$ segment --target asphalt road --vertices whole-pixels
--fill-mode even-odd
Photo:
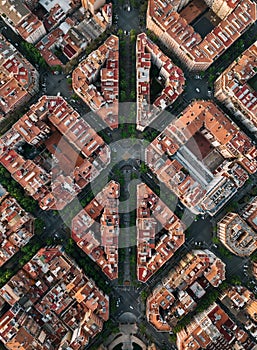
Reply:
[[[132,29],[136,29],[139,28],[139,12],[137,8],[134,8],[130,7],[130,11],[128,11],[128,4],[120,5],[116,1],[116,5],[117,11],[116,13],[118,17],[117,22],[118,28],[122,28],[124,31],[128,32]]]

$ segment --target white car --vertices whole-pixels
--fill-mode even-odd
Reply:
[[[200,93],[200,89],[198,88],[195,89],[197,93]]]
[[[132,309],[134,309],[133,306],[130,305],[130,307],[129,305],[130,309],[134,310]]]

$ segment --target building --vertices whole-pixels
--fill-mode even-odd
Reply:
[[[148,297],[146,305],[146,313],[148,321],[159,331],[165,332],[169,332],[177,323],[184,316],[195,309],[198,301],[203,298],[209,286],[218,287],[225,279],[225,264],[211,252],[208,250],[196,250],[189,253],[183,258],[182,258],[177,266],[171,270],[165,279],[153,290],[152,294]]]
[[[236,7],[240,2],[240,0],[231,0],[233,1],[227,0],[206,0],[207,5],[212,9],[214,13],[215,13],[222,19],[223,19],[229,15]]]
[[[224,71],[215,82],[215,97],[222,102],[235,113],[250,130],[255,133],[257,132],[257,92],[249,85],[248,81],[256,75],[257,49],[257,42],[256,42],[251,46]]]
[[[50,13],[51,10],[57,5],[59,6],[62,11],[66,14],[68,14],[73,8],[75,4],[76,6],[76,2],[73,1],[75,0],[51,0],[50,2],[47,0],[38,0],[39,4],[48,12]]]
[[[0,319],[1,327],[0,338],[7,349],[47,350],[66,349],[76,350],[83,349],[93,337],[103,329],[103,323],[109,319],[109,298],[98,289],[94,281],[86,276],[83,272],[63,251],[60,246],[49,248],[43,248],[13,277],[0,290],[0,294],[8,307]]]
[[[72,74],[72,85],[74,90],[81,99],[95,112],[102,118],[111,129],[114,129],[118,127],[118,113],[119,91],[119,41],[117,36],[111,35],[99,48],[91,53],[86,59],[82,61]],[[95,84],[98,79],[100,75],[100,92]]]
[[[232,1],[228,0],[206,0],[206,8],[203,6],[191,8],[193,4],[186,1],[165,2],[160,0],[150,0],[148,4],[147,17],[147,28],[154,32],[166,47],[172,50],[187,67],[191,70],[205,70],[222,54],[242,35],[257,19],[256,10],[256,4],[250,0],[246,0],[240,1],[236,0]],[[205,13],[209,6],[222,20],[216,17],[218,24],[206,35],[201,35],[193,28],[192,23],[198,16]],[[187,7],[180,11],[185,4]]]
[[[243,212],[242,216],[249,225],[256,231],[257,231],[257,197],[254,197],[245,208]]]
[[[0,14],[5,22],[18,34],[25,40],[30,43],[34,44],[35,43],[46,34],[46,31],[42,21],[37,18],[21,0],[7,0],[1,2],[0,7]]]
[[[245,287],[241,285],[236,286],[229,286],[225,292],[221,295],[220,300],[231,314],[237,320],[243,325],[246,332],[253,338],[257,339],[257,320],[256,315],[257,301],[254,294],[249,290]]]
[[[83,7],[87,10],[91,12],[91,14],[95,14],[100,8],[104,6],[106,1],[104,0],[82,0],[81,2]]]
[[[120,188],[119,184],[113,181],[110,181],[101,192],[98,193],[92,201],[73,218],[72,223],[72,237],[76,243],[102,270],[107,276],[111,280],[118,278],[118,250],[119,228],[119,213],[118,208],[119,202]]]
[[[0,34],[0,70],[1,68],[0,77],[0,117],[7,115],[26,102],[38,91],[39,81],[39,74],[33,66]]]
[[[34,233],[34,220],[33,216],[23,210],[16,200],[12,196],[8,194],[4,188],[0,185],[0,267],[4,264],[22,247],[27,244],[30,239]]]
[[[251,350],[256,349],[256,343],[252,341],[246,332],[236,324],[220,306],[214,303],[208,309],[194,317],[191,323],[183,329],[177,334],[177,344],[178,350],[198,350],[202,349],[211,350],[232,350],[236,349],[245,350]]]
[[[25,40],[29,43],[34,44],[40,40],[46,33],[46,30],[42,21],[39,20],[35,15],[31,13],[31,14],[18,24],[15,28],[16,32]]]
[[[112,3],[105,4],[95,13],[91,13],[87,11],[82,6],[78,9],[74,10],[79,4],[76,0],[71,2],[63,1],[60,2],[56,1],[51,2],[42,0],[45,8],[49,9],[49,13],[44,19],[44,24],[49,33],[45,36],[37,43],[36,47],[51,68],[52,67],[59,65],[64,68],[68,63],[68,62],[82,54],[90,43],[100,36],[106,29],[112,25]],[[56,50],[60,51],[64,54],[56,56]]]
[[[195,101],[186,108],[177,119],[171,122],[164,130],[146,149],[145,160],[149,167],[165,185],[176,194],[184,205],[196,214],[207,212],[214,216],[248,179],[248,174],[256,173],[257,167],[256,159],[257,151],[250,138],[245,135],[234,122],[229,119],[215,104],[209,101]]]
[[[37,201],[43,210],[56,209],[62,209],[91,181],[97,177],[102,170],[110,162],[110,152],[109,148],[102,139],[76,111],[60,96],[42,96],[37,103],[31,106],[29,111],[14,124],[10,130],[3,135],[0,141],[0,162],[11,174],[14,179],[23,187],[25,191]],[[28,143],[31,147],[32,159],[30,153],[26,156],[24,149]]]
[[[137,36],[136,48],[136,52],[137,90],[137,129],[143,131],[159,114],[163,110],[174,102],[180,94],[182,94],[185,81],[184,75],[181,69],[173,64],[173,62],[148,38],[145,33],[142,33]],[[151,80],[150,71],[152,65],[155,65],[159,71],[158,81],[164,87],[160,94],[151,105],[150,94],[150,84]]]
[[[224,245],[229,250],[236,255],[241,256],[250,256],[257,248],[257,234],[238,214],[230,212],[223,217],[217,224],[217,236]]]
[[[140,282],[145,282],[155,273],[172,257],[176,250],[180,248],[184,244],[185,240],[184,227],[182,223],[178,218],[150,188],[145,184],[142,183],[137,186],[137,219],[136,223],[137,227],[137,277]],[[161,230],[158,230],[157,226],[161,226]]]

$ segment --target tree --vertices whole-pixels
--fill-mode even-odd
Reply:
[[[35,234],[40,234],[42,233],[45,226],[45,224],[43,220],[39,218],[38,217],[35,221],[34,226]]]
[[[135,42],[136,40],[136,33],[135,29],[132,29],[130,32],[130,40],[131,42]]]
[[[123,38],[123,30],[121,29],[119,29],[117,33],[117,34],[120,39]]]
[[[140,168],[140,172],[143,173],[147,173],[148,169],[145,163],[143,163],[145,162],[141,163]]]
[[[130,95],[130,99],[133,101],[135,101],[135,96],[136,98],[135,94],[135,90],[131,90]]]
[[[122,90],[125,90],[127,87],[127,81],[125,80],[121,80],[120,82],[120,86]]]
[[[66,253],[69,254],[73,254],[75,250],[75,243],[73,239],[71,238],[69,238],[68,242],[65,248]]]
[[[120,101],[123,102],[126,100],[126,92],[123,90],[121,90],[120,93]]]
[[[148,296],[148,294],[144,289],[141,294],[142,301],[145,302]]]
[[[71,77],[67,79],[67,84],[72,85],[72,78]]]
[[[212,242],[215,244],[219,244],[221,242],[219,240],[216,236],[212,238]]]

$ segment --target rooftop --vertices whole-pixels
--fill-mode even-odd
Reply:
[[[72,223],[72,237],[77,244],[91,259],[97,263],[105,274],[112,280],[118,278],[118,248],[119,226],[119,215],[118,210],[119,200],[118,202],[120,188],[118,182],[110,181],[95,197],[92,201],[73,218]]]
[[[183,225],[178,218],[166,205],[147,185],[142,183],[137,186],[137,276],[139,281],[145,282],[164,265],[183,244],[185,240],[184,229]],[[157,223],[161,224],[161,227],[166,231],[161,233],[157,231],[158,226]]]
[[[136,51],[137,89],[137,128],[142,131],[147,126],[154,120],[156,119],[159,113],[174,102],[180,94],[182,94],[185,81],[184,75],[181,69],[173,64],[173,63],[159,48],[159,47],[150,40],[145,33],[142,33],[137,36]],[[150,71],[152,63],[158,67],[159,71],[159,77],[162,81],[163,89],[160,95],[155,100],[152,107],[150,104]]]
[[[225,280],[225,264],[211,252],[207,250],[195,250],[185,256],[180,261],[153,291],[147,300],[147,320],[159,331],[170,331],[177,323],[180,318],[195,309],[198,300],[204,296],[206,290],[210,284],[215,287],[219,286],[221,282]]]
[[[45,349],[54,350],[60,346],[64,338],[70,349],[77,350],[88,344],[89,340],[102,330],[103,324],[109,317],[109,298],[97,288],[93,280],[89,279],[75,263],[63,252],[61,247],[47,248],[41,249],[9,282],[0,289],[0,295],[10,306],[9,310],[2,315],[0,319],[1,324],[0,339],[10,350],[14,344],[19,347],[24,345],[25,336],[34,349],[45,350]],[[33,350],[30,346],[25,348]]]
[[[232,252],[237,255],[242,256],[250,256],[257,248],[256,232],[237,214],[232,212],[225,215],[218,223],[218,232],[217,234],[222,243]]]
[[[187,107],[177,119],[171,122],[157,138],[147,147],[145,156],[147,164],[157,177],[171,189],[189,209],[197,214],[207,212],[213,216],[245,182],[248,178],[248,173],[253,174],[257,169],[256,155],[257,151],[250,138],[245,135],[212,101],[195,101]],[[230,159],[237,157],[237,162],[232,163]]]
[[[29,99],[35,94],[38,88],[38,73],[34,67],[0,34],[0,65],[1,69],[0,78],[1,79],[0,86],[0,111],[6,114],[13,110]]]
[[[233,6],[227,6],[227,1],[225,6],[219,6],[214,2],[208,3],[214,5],[210,7],[223,19],[213,30],[202,39],[200,35],[196,33],[194,29],[181,14],[177,12],[179,10],[179,6],[157,0],[149,1],[147,16],[147,28],[151,30],[171,49],[186,63],[189,69],[198,70],[203,70],[208,68],[216,58],[222,54],[257,18],[256,11],[256,4],[250,0],[233,2]]]
[[[114,129],[118,127],[118,109],[119,87],[119,44],[118,37],[111,35],[98,49],[94,51],[84,60],[80,64],[73,72],[72,77],[72,85],[74,90],[90,108],[98,114],[106,123],[110,128]],[[101,86],[99,90],[95,84],[98,78],[100,74],[100,82]]]
[[[238,114],[244,122],[244,124],[252,130],[256,132],[257,128],[257,93],[249,84],[250,79],[256,76],[257,48],[257,42],[256,42],[251,46],[225,70],[215,82],[215,97],[224,102]],[[238,113],[238,108],[242,112]]]
[[[11,129],[1,138],[1,147],[0,160],[1,164],[5,166],[15,180],[20,183],[27,192],[36,199],[43,210],[54,209],[62,209],[76,196],[79,191],[91,181],[98,176],[101,171],[108,163],[110,159],[110,153],[109,148],[104,142],[89,125],[61,96],[42,96],[37,103],[31,106],[29,111],[15,123]],[[51,154],[46,153],[44,157],[41,151],[41,157],[37,157],[33,161],[22,157],[15,149],[18,143],[21,148],[24,141],[36,147],[47,147]],[[61,155],[61,151],[64,147],[70,153],[65,157]],[[66,161],[71,171],[67,173]],[[55,159],[54,164],[49,160],[53,158]],[[74,183],[73,176],[77,182]]]

